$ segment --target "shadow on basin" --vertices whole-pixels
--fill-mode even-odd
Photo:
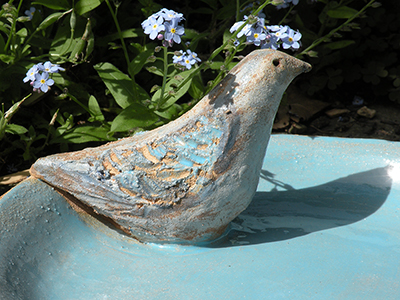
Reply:
[[[211,247],[224,247],[241,246],[280,241],[294,238],[314,232],[351,224],[366,218],[378,210],[383,204],[387,198],[391,188],[392,180],[388,174],[390,166],[357,173],[317,186],[297,190],[285,183],[275,180],[273,174],[263,169],[261,173],[261,180],[266,180],[276,185],[270,192],[257,192],[248,208],[239,215],[232,223],[231,229],[227,236],[217,244],[211,245]],[[277,188],[286,189],[280,192]]]

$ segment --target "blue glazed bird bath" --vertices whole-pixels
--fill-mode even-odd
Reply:
[[[399,143],[373,140],[273,135],[265,159],[257,192],[250,206],[231,223],[230,230],[217,241],[203,245],[143,244],[84,213],[78,213],[51,187],[37,179],[28,179],[7,193],[0,201],[0,299],[316,299],[400,299],[400,174]]]

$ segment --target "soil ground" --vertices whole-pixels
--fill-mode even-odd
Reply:
[[[347,101],[332,101],[326,102],[310,98],[306,96],[299,94],[294,90],[288,89],[288,103],[280,108],[273,131],[273,133],[286,133],[306,135],[327,136],[354,138],[363,138],[382,139],[392,141],[400,141],[400,105],[389,100],[381,100],[370,103],[364,101],[354,104]],[[363,112],[367,112],[367,117]]]

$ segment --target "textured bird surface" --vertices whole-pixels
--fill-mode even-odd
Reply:
[[[174,121],[151,131],[141,133],[95,148],[89,148],[75,152],[54,155],[39,159],[31,168],[32,175],[63,191],[98,214],[109,218],[123,230],[142,241],[192,243],[215,239],[225,231],[230,221],[248,206],[255,193],[274,118],[283,93],[288,85],[298,75],[311,69],[310,65],[284,53],[272,50],[257,50],[247,56],[231,70],[223,80],[191,110]]]

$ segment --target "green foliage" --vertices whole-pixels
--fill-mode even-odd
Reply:
[[[326,91],[334,91],[341,95],[345,95],[351,98],[355,95],[360,95],[371,102],[382,97],[400,103],[400,80],[398,56],[400,45],[400,22],[397,17],[396,4],[387,2],[382,7],[376,2],[371,4],[371,9],[363,13],[356,20],[352,20],[343,26],[324,43],[317,47],[318,51],[310,60],[314,67],[311,73],[303,77],[304,81],[301,86],[307,94],[325,97]],[[317,35],[307,36],[315,42],[336,28],[340,19],[345,19],[360,11],[360,1],[327,1],[325,8],[319,14],[318,10],[309,12],[310,21],[318,19],[321,27]],[[303,15],[305,7],[299,5],[299,16]],[[309,22],[303,22],[304,28],[313,28]]]
[[[253,13],[264,12],[271,24],[289,25],[302,33],[302,48],[294,54],[313,63],[314,70],[302,86],[311,94],[320,92],[325,89],[336,90],[348,82],[363,81],[376,87],[376,94],[384,88],[389,98],[400,103],[400,68],[396,65],[399,40],[399,21],[382,7],[373,9],[377,2],[344,0],[336,1],[320,0],[314,4],[301,0],[299,5],[279,10],[268,0],[257,4],[250,1],[211,0],[193,1],[170,1],[167,8],[183,13],[185,18],[185,35],[181,44],[166,48],[156,39],[152,42],[143,32],[140,23],[163,7],[158,1],[149,0],[129,1],[87,0],[40,0],[32,2],[19,0],[6,3],[0,9],[0,173],[4,173],[6,164],[12,163],[18,167],[27,167],[38,157],[56,152],[80,149],[88,146],[115,140],[142,130],[149,130],[174,120],[192,107],[223,78],[238,61],[240,55],[244,55],[255,48],[244,44],[234,45],[235,36],[245,24],[234,33],[228,31],[234,23]],[[52,74],[55,82],[48,93],[32,93],[32,87],[22,81],[30,67],[45,60],[63,66],[67,71]],[[186,41],[192,51],[196,51],[202,61],[186,71],[171,62],[175,51],[187,49]],[[32,5],[37,9],[31,19],[23,13]],[[370,49],[378,53],[366,59]],[[391,17],[390,22],[382,18],[383,13]]]

